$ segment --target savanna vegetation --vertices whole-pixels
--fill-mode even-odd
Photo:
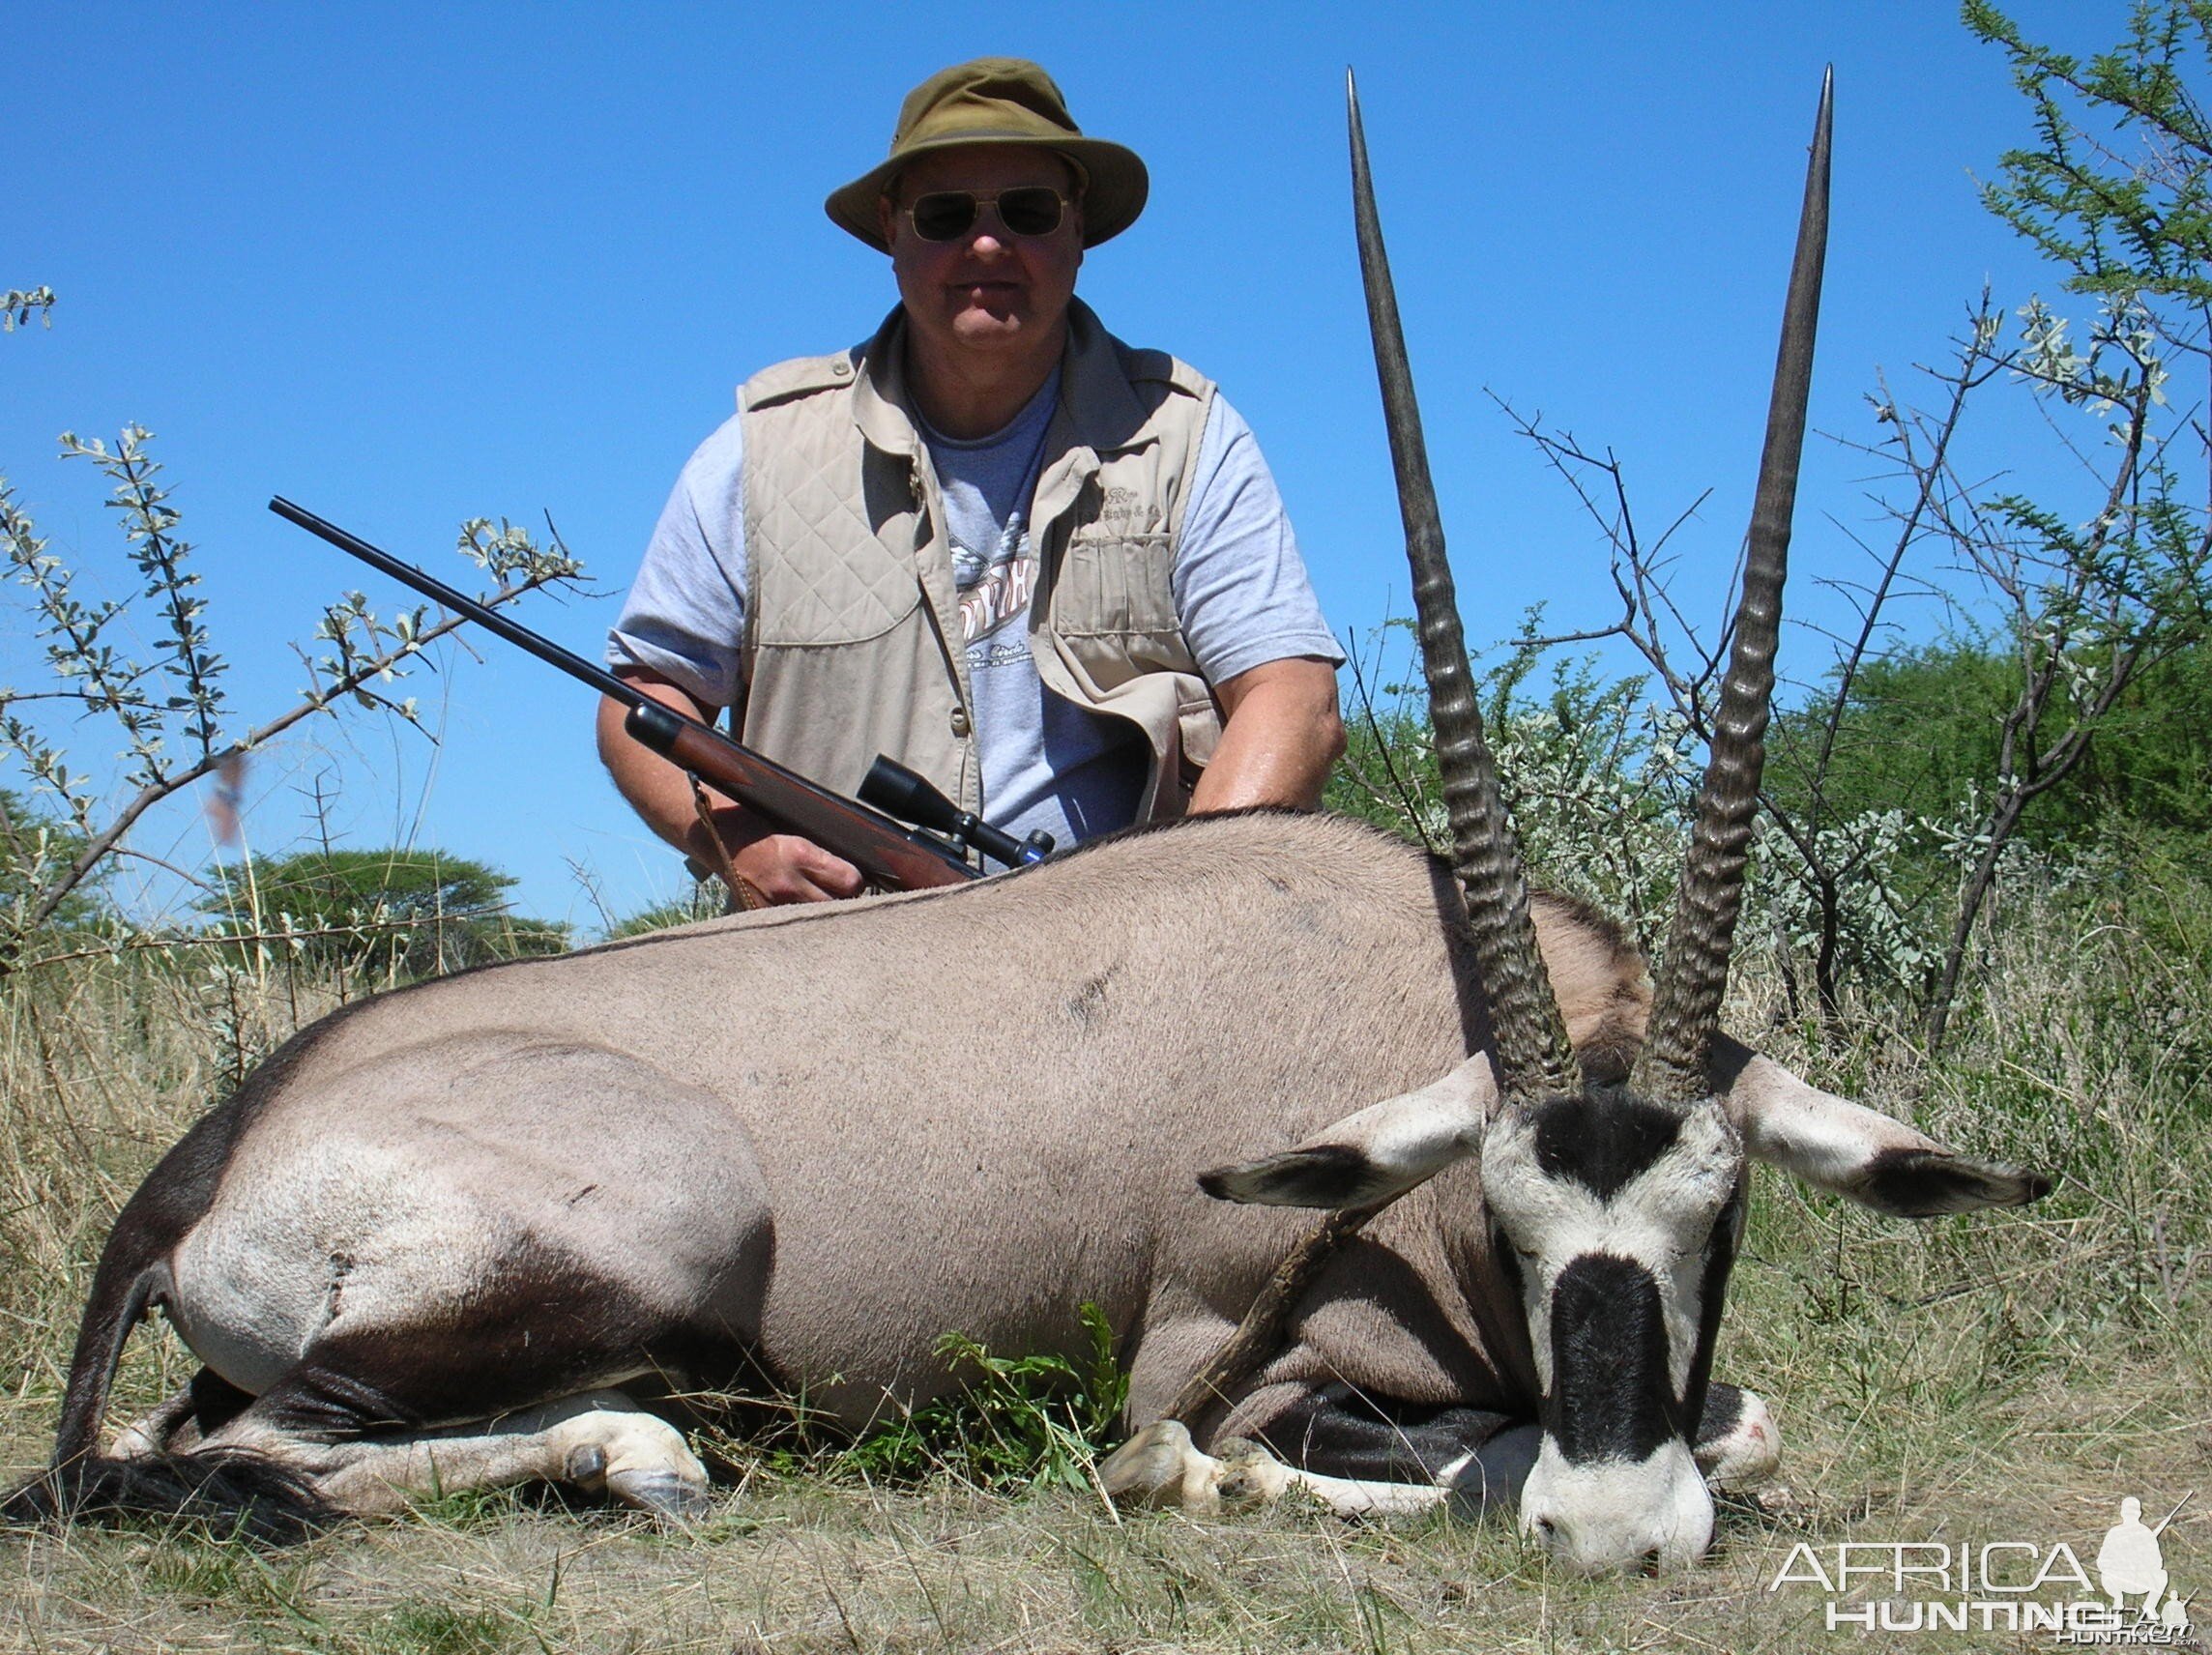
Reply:
[[[1909,386],[1870,385],[1868,439],[1892,534],[1863,550],[1861,617],[1779,715],[1730,1022],[1818,1083],[1906,1116],[1938,1138],[2052,1171],[2057,1190],[2028,1212],[1893,1226],[1775,1177],[1758,1179],[1719,1371],[1770,1398],[1783,1424],[1786,1486],[1726,1510],[1715,1555],[1689,1577],[1593,1583],[1553,1575],[1497,1524],[1349,1524],[1296,1506],[1207,1519],[1114,1511],[1090,1478],[1118,1407],[1109,1338],[1079,1365],[947,1344],[977,1380],[971,1398],[852,1445],[792,1431],[720,1445],[734,1483],[704,1527],[664,1533],[530,1493],[451,1497],[276,1553],[188,1524],[1,1536],[0,1645],[41,1650],[602,1651],[1732,1649],[2018,1647],[2021,1638],[1829,1633],[1819,1591],[1770,1585],[1795,1542],[2065,1540],[2086,1559],[2129,1493],[2155,1518],[2212,1474],[2212,658],[2206,652],[2208,302],[2212,302],[2212,0],[2144,3],[2111,51],[2082,59],[2036,44],[1977,0],[1965,22],[2010,64],[2026,102],[2026,139],[1992,174],[1988,205],[2051,259],[2052,293],[1984,301],[1948,359]],[[305,716],[411,711],[385,687],[446,624],[423,613],[381,619],[348,596],[326,615],[310,696],[255,723],[234,717],[142,431],[110,450],[64,441],[111,477],[160,648],[144,661],[110,651],[108,608],[73,598],[68,569],[0,487],[0,535],[55,676],[0,697],[0,1110],[1,1469],[23,1474],[44,1454],[90,1267],[113,1211],[182,1126],[290,1031],[345,999],[408,975],[570,941],[500,915],[498,871],[440,853],[311,848],[192,871],[197,894],[159,920],[118,909],[108,886],[139,816]],[[1610,462],[1552,431],[1523,427],[1611,542],[1633,674],[1530,630],[1491,656],[1484,705],[1536,877],[1593,896],[1655,947],[1665,928],[1721,642],[1682,628],[1665,589],[1668,542],[1647,543]],[[1329,802],[1420,838],[1441,832],[1423,711],[1377,651],[1365,656],[1352,749]],[[478,522],[461,535],[507,602],[576,572],[565,550]],[[189,1372],[182,1347],[149,1327],[125,1369],[117,1412],[147,1407]],[[2165,1531],[2168,1567],[2212,1616],[2212,1529],[2196,1501]],[[52,733],[82,714],[111,720],[131,756],[115,778],[77,774]],[[1936,637],[1896,625],[1899,595],[1940,586],[1957,624]],[[2027,449],[2001,410],[2025,398],[2051,450]],[[10,325],[58,309],[43,288],[7,294]],[[681,903],[637,926],[697,916]]]

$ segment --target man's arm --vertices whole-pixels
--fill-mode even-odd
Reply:
[[[1171,578],[1178,620],[1200,670],[1210,682],[1225,717],[1223,735],[1189,804],[1194,813],[1260,804],[1311,808],[1318,803],[1329,770],[1346,744],[1338,711],[1334,667],[1343,660],[1317,604],[1275,483],[1249,427],[1224,396],[1214,396],[1202,438]]]
[[[1339,713],[1334,665],[1320,658],[1295,656],[1261,663],[1213,686],[1225,713],[1225,726],[1214,755],[1194,790],[1189,808],[1193,814],[1266,803],[1308,809],[1317,806],[1331,768],[1346,746]]]
[[[825,900],[858,894],[863,882],[858,868],[801,836],[774,831],[739,805],[709,788],[707,793],[714,824],[735,870],[773,903]],[[602,698],[597,722],[598,750],[619,791],[658,836],[705,866],[718,866],[698,817],[690,780],[684,770],[629,738],[623,728],[626,708],[612,699]],[[632,666],[617,669],[617,675],[653,699],[702,722],[713,723],[714,710],[673,682],[649,670]]]

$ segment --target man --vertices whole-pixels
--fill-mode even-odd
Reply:
[[[655,699],[702,719],[729,706],[740,740],[826,786],[851,795],[878,751],[917,769],[959,803],[1018,836],[1041,828],[1062,846],[1139,821],[1257,804],[1313,807],[1343,741],[1333,674],[1343,658],[1319,614],[1275,488],[1245,424],[1201,375],[1174,359],[1115,341],[1073,294],[1083,253],[1136,219],[1149,189],[1144,163],[1124,147],[1083,136],[1041,68],[996,57],[944,70],[907,97],[887,160],[828,198],[831,220],[890,257],[901,303],[872,339],[851,351],[771,366],[741,388],[738,412],[693,454],[668,503],[608,649],[613,669]],[[711,823],[748,901],[791,902],[855,895],[860,875],[833,853],[711,797]],[[723,865],[686,776],[621,733],[622,709],[601,705],[599,749],[619,788],[656,833],[711,868]]]

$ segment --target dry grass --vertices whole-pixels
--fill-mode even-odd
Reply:
[[[2211,1149],[2203,1078],[2212,1045],[2212,997],[2193,918],[2138,923],[2075,903],[2016,906],[1957,1053],[1934,1070],[1881,1056],[1904,1047],[1872,1031],[1840,1047],[1773,1022],[1755,983],[1733,1019],[1816,1078],[1905,1113],[1962,1146],[2059,1169],[2059,1192],[2029,1213],[1896,1227],[1762,1176],[1719,1369],[1771,1398],[1783,1424],[1790,1506],[1725,1514],[1717,1555],[1682,1577],[1590,1583],[1552,1574],[1498,1527],[1440,1519],[1410,1525],[1353,1525],[1295,1507],[1216,1521],[1115,1513],[1071,1495],[1003,1495],[945,1478],[914,1490],[757,1467],[699,1533],[675,1535],[514,1495],[448,1499],[393,1524],[350,1526],[288,1554],[158,1529],[1,1536],[0,1649],[64,1652],[257,1649],[437,1655],[488,1651],[1283,1650],[2007,1648],[2028,1640],[2002,1633],[1885,1638],[1824,1630],[1819,1592],[1766,1589],[1795,1540],[2065,1539],[2086,1558],[2126,1492],[2160,1513],[2192,1487],[2205,1491],[2166,1534],[2176,1584],[2212,1610]],[[0,1410],[0,1470],[20,1475],[44,1455],[90,1263],[114,1207],[223,1078],[321,1004],[276,984],[239,985],[141,962],[1,984],[0,1358],[17,1381]],[[164,1331],[137,1338],[117,1406],[143,1405],[183,1378],[189,1361]]]

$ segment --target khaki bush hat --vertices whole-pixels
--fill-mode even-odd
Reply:
[[[879,230],[876,203],[890,181],[914,157],[933,151],[976,144],[1014,144],[1050,148],[1075,165],[1082,177],[1086,247],[1097,245],[1120,233],[1138,218],[1148,197],[1149,176],[1141,158],[1123,146],[1083,135],[1068,113],[1060,89],[1038,64],[1016,58],[983,57],[941,71],[910,92],[902,106],[888,160],[830,195],[825,204],[830,220],[878,250],[888,251]]]

